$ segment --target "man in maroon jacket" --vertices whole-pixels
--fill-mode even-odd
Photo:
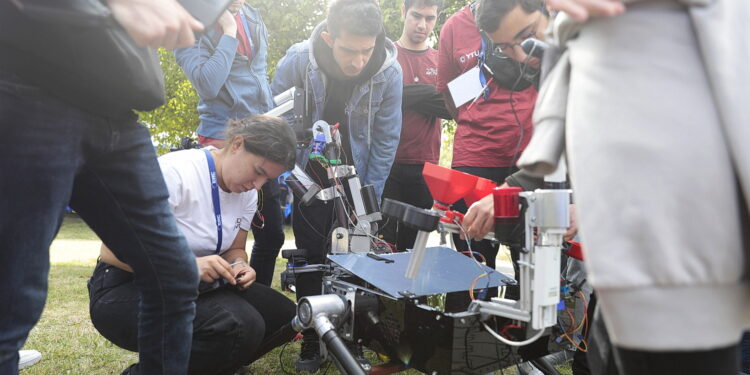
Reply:
[[[455,106],[447,83],[479,66],[480,56],[490,56],[496,48],[511,58],[518,58],[520,43],[529,38],[541,38],[547,23],[543,0],[479,0],[464,7],[447,20],[440,33],[437,91],[444,93],[447,107],[452,111],[457,124],[454,142],[452,168],[501,183],[514,171],[514,164],[532,136],[532,114],[537,94],[536,88],[532,85],[517,86],[492,77],[491,73],[484,69],[484,79],[480,79],[480,73],[468,73],[470,79],[477,79],[486,89],[475,100]],[[512,29],[517,31],[505,43],[494,43],[486,33],[484,43],[475,15],[477,9],[485,2],[502,2],[502,9],[491,16],[505,26],[501,30]],[[472,242],[472,250],[482,253],[487,265],[494,268],[498,247],[487,241]],[[454,205],[454,209],[465,212],[466,204],[461,200]],[[466,250],[466,244],[455,236],[456,246],[461,250]]]
[[[444,106],[441,95],[436,91],[438,56],[438,52],[429,46],[429,39],[432,34],[438,15],[443,4],[443,0],[405,0],[402,8],[404,23],[401,37],[395,44],[398,51],[398,61],[403,71],[404,87],[402,107],[403,117],[400,141],[393,166],[384,188],[383,197],[392,199],[428,209],[432,204],[432,197],[421,174],[425,162],[437,163],[439,158],[441,130],[440,118],[451,118]],[[391,220],[384,226],[383,235],[385,240],[396,245],[400,252],[412,247],[416,237],[416,231]]]

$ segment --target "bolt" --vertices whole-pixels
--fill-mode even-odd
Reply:
[[[441,315],[437,315],[436,314],[435,319],[439,321],[441,319]]]
[[[337,233],[336,236],[337,239],[341,239],[343,238],[343,234],[341,233]]]

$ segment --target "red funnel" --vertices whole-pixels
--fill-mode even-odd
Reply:
[[[467,207],[472,205],[475,202],[483,198],[488,195],[492,194],[493,190],[496,186],[494,182],[488,179],[478,177],[475,187],[467,193],[463,200],[466,202]]]
[[[461,198],[465,197],[467,193],[474,189],[478,177],[469,174],[446,168],[430,163],[424,163],[423,176],[434,200],[447,205],[451,205]]]

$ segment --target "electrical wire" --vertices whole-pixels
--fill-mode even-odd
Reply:
[[[568,313],[571,323],[568,330],[564,329],[558,320],[558,324],[563,332],[558,338],[564,338],[572,345],[582,352],[587,352],[588,346],[586,338],[588,333],[588,310],[585,296],[579,289],[578,293],[584,305],[583,317],[577,328],[573,329],[575,325],[575,319],[570,309],[566,308],[566,312]],[[582,333],[580,336],[580,345],[576,343],[574,339],[569,335],[580,331],[583,329]]]
[[[513,167],[516,163],[517,159],[525,134],[525,130],[518,116],[513,100],[513,93],[515,88],[519,84],[525,73],[528,66],[528,62],[531,60],[531,55],[527,55],[527,58],[524,60],[522,69],[519,76],[514,83],[511,88],[509,95],[509,102],[511,106],[511,109],[517,124],[519,127],[519,139],[514,150],[513,156],[510,163],[508,167],[508,171],[507,176],[512,174]]]
[[[573,340],[567,333],[564,333],[560,336],[566,338],[568,342],[572,345],[578,350],[585,353],[588,349],[587,343],[585,339],[580,340],[582,345],[583,343],[583,347],[582,347]]]
[[[578,293],[582,300],[584,305],[584,310],[583,312],[584,316],[585,326],[583,334],[583,339],[585,340],[588,336],[589,325],[588,312],[588,303],[585,294],[580,290],[579,289]]]
[[[316,234],[322,238],[327,238],[326,236],[319,232],[305,216],[301,207],[302,202],[300,200],[297,204],[297,210],[299,214],[299,216],[303,219],[310,229],[312,229]]]
[[[473,252],[467,251],[461,251],[460,253],[464,254],[465,255],[471,255],[478,256],[481,258],[481,262],[482,262],[486,263],[486,259],[482,253],[474,251]]]
[[[499,334],[502,336],[506,334],[509,329],[522,329],[524,328],[520,326],[515,324],[507,324],[509,325],[505,325]]]
[[[482,277],[487,277],[487,284],[483,290],[489,289],[491,282],[491,274],[485,271],[480,262],[473,255],[471,257],[483,273],[476,277],[470,285],[469,290],[470,299],[474,301],[475,299],[473,291],[476,284]],[[457,217],[454,217],[453,221],[464,235],[466,240],[469,254],[478,253],[471,250],[471,241],[465,229],[459,221]],[[481,258],[484,258],[483,254]]]
[[[289,345],[291,341],[286,343],[282,346],[282,347],[279,353],[279,363],[280,367],[285,374],[292,375],[293,373],[288,372],[284,366],[283,359],[283,354],[287,346]]]
[[[488,276],[488,272],[487,274],[486,272],[476,277],[470,285],[469,290],[470,299],[473,301],[476,299],[473,292],[476,284],[480,279],[486,276]]]
[[[524,346],[534,342],[542,336],[545,331],[544,329],[539,330],[535,335],[528,339],[523,341],[512,341],[505,338],[501,336],[489,327],[486,322],[482,322],[482,324],[489,333],[499,341],[507,345],[512,346]]]
[[[581,331],[582,327],[583,328],[586,321],[586,317],[585,314],[578,326],[571,332],[568,333],[573,333]],[[576,322],[575,321],[573,317],[573,314],[570,310],[566,308],[566,312],[567,310],[570,316],[571,316],[572,322]],[[571,324],[571,328],[573,325],[575,324]]]

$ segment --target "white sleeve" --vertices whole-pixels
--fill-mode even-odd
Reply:
[[[251,224],[254,216],[257,210],[258,194],[255,189],[247,194],[247,198],[245,201],[245,209],[244,209],[240,224],[240,228],[247,231],[251,231]]]
[[[168,202],[173,212],[175,212],[177,208],[183,200],[183,188],[184,186],[182,177],[175,167],[168,162],[164,161],[160,157],[159,161],[162,172],[169,194]]]

